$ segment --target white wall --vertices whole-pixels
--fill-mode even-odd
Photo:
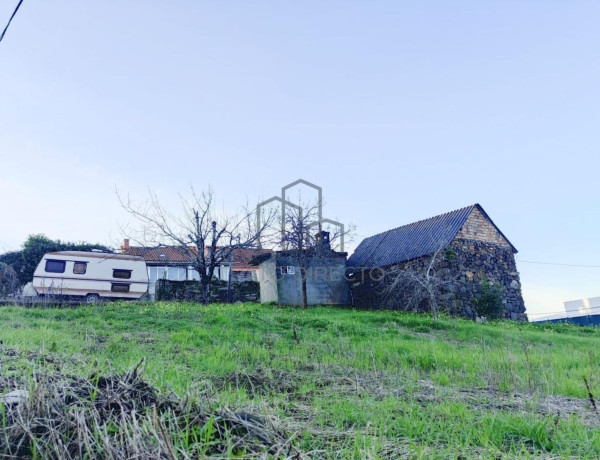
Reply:
[[[567,316],[592,315],[600,314],[600,297],[593,297],[595,298],[590,298],[564,302],[564,306]]]

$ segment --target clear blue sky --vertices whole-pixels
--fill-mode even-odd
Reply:
[[[358,234],[365,236],[479,201],[520,252],[517,259],[600,266],[600,142],[600,3],[593,1],[402,2],[398,1],[210,1],[104,1],[98,2],[25,0],[0,47],[0,198],[3,209],[0,250],[17,249],[29,233],[44,233],[53,238],[107,242],[115,238],[117,221],[124,218],[114,195],[115,185],[141,199],[149,185],[168,201],[192,184],[200,190],[210,184],[227,207],[275,195],[280,186],[300,177],[324,186],[327,215],[356,223]],[[519,263],[528,312],[559,311],[563,301],[600,295],[600,269]],[[0,22],[3,27],[17,1],[0,1]]]

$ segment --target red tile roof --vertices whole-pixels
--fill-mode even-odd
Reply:
[[[123,253],[134,256],[140,256],[144,258],[145,262],[150,263],[181,264],[188,264],[192,262],[193,258],[183,248],[174,246],[170,247],[162,247],[156,248],[131,246],[122,250]],[[239,248],[232,251],[234,271],[237,269],[254,269],[257,267],[251,266],[250,261],[254,256],[272,252],[270,249],[245,249]],[[196,249],[195,247],[190,249],[195,257]]]
[[[244,249],[240,248],[233,250],[233,262],[234,272],[236,268],[249,268],[256,269],[256,266],[251,265],[250,261],[254,257],[263,254],[271,253],[273,251],[269,249]]]
[[[146,262],[160,262],[176,264],[189,263],[192,259],[184,249],[179,247],[161,247],[157,248],[143,247],[137,247],[131,246],[127,249],[123,250],[124,254],[139,256],[143,257]],[[191,249],[195,254],[196,247]]]

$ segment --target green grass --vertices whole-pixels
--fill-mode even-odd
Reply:
[[[55,366],[68,373],[86,375],[108,368],[116,372],[127,370],[145,358],[145,380],[161,388],[213,398],[220,403],[242,407],[251,406],[277,417],[302,449],[317,456],[343,458],[410,456],[417,458],[475,456],[494,458],[501,453],[510,457],[569,456],[596,458],[600,455],[600,418],[591,409],[583,379],[590,381],[592,393],[600,395],[600,330],[566,325],[541,325],[501,322],[484,324],[444,317],[434,323],[429,316],[380,311],[372,312],[330,308],[294,309],[252,304],[203,306],[179,303],[115,303],[72,309],[50,309],[0,308],[0,336],[6,348],[15,348],[20,355],[4,361],[2,373],[31,373]]]

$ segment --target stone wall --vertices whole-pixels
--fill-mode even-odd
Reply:
[[[435,263],[436,274],[442,286],[437,297],[439,308],[451,314],[475,318],[474,300],[482,295],[484,282],[499,287],[503,305],[502,318],[527,321],[524,303],[522,298],[520,281],[512,248],[507,245],[461,238],[455,240],[444,250],[439,253]],[[397,299],[390,300],[390,296],[384,295],[385,283],[390,281],[382,275],[394,269],[412,270],[423,273],[431,260],[430,255],[395,266],[367,271],[352,277],[350,283],[354,305],[363,308],[380,308],[403,309],[402,302]]]
[[[156,301],[181,301],[202,302],[203,300],[202,287],[199,281],[175,281],[160,279],[156,285]],[[260,299],[259,283],[254,281],[231,282],[231,302],[256,302]],[[211,284],[210,303],[227,303],[228,282],[220,280],[216,280]]]
[[[488,219],[482,214],[478,208],[475,208],[470,214],[463,226],[455,238],[460,239],[482,241],[492,243],[507,247],[511,247],[510,244]]]
[[[473,300],[481,296],[484,282],[499,287],[503,305],[503,317],[509,319],[527,321],[524,302],[522,296],[520,279],[512,249],[503,245],[499,245],[475,240],[455,239],[448,249],[455,252],[455,258],[451,260],[444,259],[445,268],[440,268],[440,275],[447,279],[449,287],[443,295],[441,301],[445,303],[446,308],[453,313],[475,318]]]

